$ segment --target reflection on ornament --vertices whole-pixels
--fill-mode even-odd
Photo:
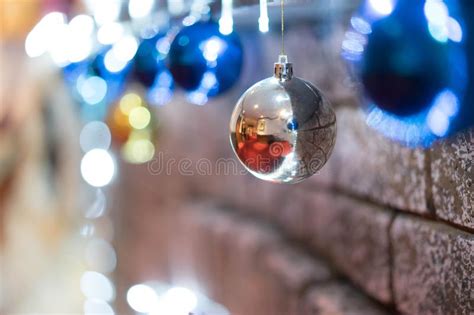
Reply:
[[[121,154],[125,161],[136,164],[145,163],[153,158],[155,151],[155,146],[156,120],[153,114],[141,96],[133,92],[129,92],[124,95],[117,104],[112,107],[107,120],[107,123],[110,129],[112,137],[112,142],[116,147],[120,148]]]
[[[413,2],[408,0],[388,1],[372,1],[366,0],[360,9],[351,19],[351,25],[342,44],[343,56],[353,65],[359,81],[363,84],[366,98],[364,102],[368,112],[368,124],[389,137],[408,145],[430,145],[436,138],[448,135],[459,130],[459,120],[467,120],[460,114],[467,80],[466,50],[463,38],[465,34],[457,0],[444,1],[430,0]]]
[[[183,28],[176,36],[171,44],[169,58],[169,67],[175,81],[186,90],[190,92],[188,98],[192,103],[203,104],[207,101],[207,96],[213,96],[227,90],[233,86],[239,78],[243,61],[243,52],[241,43],[237,34],[233,32],[228,35],[224,35],[219,32],[219,24],[213,21],[202,21]]]
[[[285,56],[280,56],[280,61],[275,64],[275,76],[261,81],[252,86],[242,95],[233,112],[230,123],[230,140],[235,153],[243,164],[252,174],[261,179],[279,183],[297,183],[316,173],[327,161],[334,147],[336,131],[336,117],[329,103],[317,88],[307,81],[292,76],[292,65],[288,63]]]

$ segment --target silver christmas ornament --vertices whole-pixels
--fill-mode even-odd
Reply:
[[[250,87],[241,97],[234,108],[230,123],[230,141],[235,153],[248,171],[259,178],[268,181],[280,183],[297,183],[311,176],[321,169],[328,159],[334,147],[336,132],[336,116],[329,103],[319,90],[310,83],[302,79],[293,76],[292,64],[288,63],[286,55],[280,55],[279,62],[275,63],[275,69],[274,76],[263,80]]]

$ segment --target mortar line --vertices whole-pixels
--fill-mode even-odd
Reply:
[[[339,195],[350,198],[357,201],[371,204],[373,206],[397,212],[399,214],[410,215],[433,222],[438,222],[456,229],[470,234],[474,234],[474,228],[467,227],[444,219],[436,216],[432,216],[431,211],[429,214],[417,212],[406,210],[389,205],[383,203],[368,196],[362,196],[350,191],[334,186],[329,187],[325,186],[312,186],[310,187],[306,187],[305,189],[308,193],[315,192],[331,193],[335,195]]]
[[[434,204],[434,199],[432,187],[433,187],[432,177],[431,158],[431,151],[429,148],[424,150],[424,155],[425,181],[425,185],[426,207],[427,209],[434,218],[437,218],[436,212]]]
[[[389,278],[389,289],[393,306],[396,312],[397,310],[397,306],[395,292],[395,286],[394,282],[395,278],[395,259],[394,246],[392,236],[392,231],[396,218],[399,214],[394,211],[392,215],[387,229],[388,242],[388,246]]]
[[[356,283],[346,274],[332,265],[333,261],[328,257],[318,252],[315,248],[311,246],[310,242],[296,238],[290,234],[279,224],[272,219],[258,213],[253,213],[242,208],[229,205],[225,205],[214,200],[215,204],[220,205],[219,209],[227,209],[219,211],[230,211],[236,213],[240,218],[255,221],[270,227],[276,231],[282,236],[282,241],[286,244],[304,253],[313,259],[321,261],[329,268],[331,275],[328,279],[320,280],[311,280],[297,293],[302,296],[308,293],[312,286],[320,286],[331,283],[337,283],[340,281],[347,283],[359,293],[376,305],[382,308],[390,314],[396,315],[400,314],[396,308],[396,306],[392,298],[392,302],[384,302],[379,300],[365,291],[365,288]],[[389,290],[391,291],[391,273],[392,269],[390,269],[389,280]],[[395,219],[396,213],[391,214],[393,220]],[[388,263],[391,264],[391,258]],[[390,293],[393,298],[393,293],[391,292]]]

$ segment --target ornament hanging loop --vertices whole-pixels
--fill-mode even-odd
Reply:
[[[293,75],[293,70],[292,63],[290,63],[289,64],[287,55],[281,54],[278,60],[279,61],[274,64],[274,76],[281,81],[285,81],[291,79]]]

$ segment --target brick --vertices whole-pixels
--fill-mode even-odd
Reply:
[[[269,251],[265,256],[262,261],[264,267],[273,280],[273,288],[276,298],[274,303],[275,311],[273,314],[291,315],[300,315],[303,306],[301,302],[302,297],[306,289],[312,284],[329,280],[333,276],[330,270],[323,262],[289,246],[283,246],[280,248],[275,248]]]
[[[170,244],[168,255],[170,261],[171,279],[172,283],[184,283],[188,285],[199,285],[203,291],[208,291],[212,283],[212,277],[209,266],[213,262],[212,257],[214,249],[212,241],[211,227],[217,224],[221,218],[220,211],[217,210],[213,204],[206,202],[196,201],[192,203],[184,203],[175,210],[172,226],[168,231],[167,240]],[[194,280],[196,283],[189,283]]]
[[[172,197],[177,199],[182,198],[188,192],[188,187],[183,184],[183,178],[175,173],[169,175],[164,173],[157,174],[153,173],[158,170],[158,164],[144,164],[136,165],[120,161],[118,178],[117,182],[118,188],[118,198],[124,199],[133,195],[135,206],[143,202],[160,204],[164,202],[174,201]],[[157,183],[164,183],[162,184],[155,184]]]
[[[431,167],[433,200],[437,216],[450,222],[474,229],[474,141],[474,129],[461,133],[452,139],[441,141],[431,149]]]
[[[232,274],[231,263],[234,258],[235,247],[236,227],[240,222],[238,218],[229,212],[220,211],[217,216],[213,219],[212,223],[209,227],[209,231],[207,245],[210,248],[202,259],[203,268],[208,276],[207,278],[210,279],[210,296],[227,306],[231,306],[231,302],[236,303],[233,299],[234,289],[230,280]]]
[[[283,205],[283,201],[285,197],[285,193],[291,186],[267,182],[261,180],[249,174],[242,176],[243,182],[241,182],[244,190],[240,201],[235,203],[241,210],[245,212],[261,218],[272,219],[277,213],[279,208]]]
[[[306,222],[306,230],[312,245],[315,250],[333,263],[337,269],[346,275],[369,294],[379,300],[385,302],[391,302],[390,281],[389,229],[393,215],[391,211],[346,197],[325,192],[315,192],[310,195],[300,199],[306,199],[305,207],[307,208],[301,222]],[[302,192],[301,195],[308,194]]]
[[[303,182],[299,184],[299,186],[312,187],[310,186],[318,187],[322,187],[331,188],[334,184],[334,180],[335,178],[333,170],[335,167],[332,162],[331,156],[326,163],[318,172],[307,179]]]
[[[304,310],[301,315],[386,315],[391,314],[370,300],[349,284],[341,282],[331,282],[327,284],[318,285],[309,289],[304,299]]]
[[[257,315],[262,314],[272,314],[276,313],[275,304],[276,297],[273,293],[275,291],[269,278],[259,263],[265,253],[272,249],[280,246],[281,242],[281,238],[279,234],[265,225],[255,222],[243,221],[233,227],[236,234],[231,239],[232,247],[232,254],[231,258],[228,262],[228,273],[226,286],[231,292],[226,302],[233,314]]]
[[[220,246],[227,239],[221,236],[228,232],[237,218],[232,214],[218,208],[210,202],[195,201],[183,205],[174,212],[175,219],[166,237],[167,241],[171,244],[166,256],[170,262],[170,281],[177,284],[181,284],[195,288],[213,298],[222,287],[225,276],[223,269],[227,263],[227,257],[232,246]]]
[[[244,223],[242,219],[227,210],[219,210],[211,206],[198,210],[195,205],[190,205],[190,213],[182,216],[189,223],[179,225],[187,230],[186,240],[179,242],[179,237],[175,243],[181,254],[179,258],[174,254],[173,269],[179,272],[179,274],[174,273],[173,281],[180,281],[193,279],[203,292],[215,300],[226,305],[235,314],[263,314],[258,310],[268,310],[268,303],[263,303],[267,299],[271,299],[271,295],[267,294],[263,295],[256,293],[267,292],[272,289],[267,286],[261,272],[256,267],[260,253],[269,244],[278,240],[277,236],[269,233],[257,224]]]
[[[280,227],[288,236],[290,238],[296,241],[300,241],[308,243],[311,239],[312,229],[311,225],[308,220],[309,216],[308,214],[309,210],[313,208],[314,204],[312,199],[308,195],[319,194],[316,192],[310,192],[306,190],[300,190],[298,186],[288,186],[285,196],[280,208],[276,209],[275,220]]]
[[[196,274],[197,264],[198,262],[193,249],[199,246],[202,240],[202,235],[198,225],[199,211],[197,207],[184,204],[174,211],[176,211],[171,222],[167,222],[174,228],[168,229],[165,238],[170,245],[167,251],[166,257],[169,262],[170,275],[169,275],[171,283],[181,283],[189,279],[193,279]],[[162,230],[166,226],[161,226]]]
[[[474,313],[474,235],[450,227],[440,223],[435,223],[405,215],[400,215],[395,219],[391,233],[393,248],[394,266],[393,273],[395,302],[399,310],[405,314],[469,315]]]
[[[220,157],[221,161],[232,161],[234,158],[233,162],[215,162],[218,163],[235,163],[237,175],[233,175],[233,173],[227,174],[222,173],[214,176],[213,180],[214,184],[214,188],[211,195],[215,197],[215,200],[229,207],[237,209],[240,208],[247,208],[249,201],[249,197],[247,193],[247,178],[249,176],[234,156],[230,156],[226,157]]]
[[[118,258],[118,268],[120,272],[126,274],[123,278],[131,279],[130,285],[153,277],[166,279],[169,272],[167,255],[162,254],[168,252],[172,244],[168,241],[175,225],[175,217],[171,214],[176,212],[177,207],[176,200],[166,199],[162,192],[157,189],[158,185],[150,185],[154,180],[147,172],[146,165],[134,165],[123,163],[121,167],[119,177],[113,192],[114,197],[108,198],[107,211],[113,212],[114,225],[115,233],[109,237],[114,237]],[[171,195],[177,195],[181,194],[178,186],[171,184],[164,189]],[[154,250],[149,250],[151,245]]]
[[[361,110],[349,108],[339,108],[336,113],[338,124],[338,133],[335,148],[331,158],[334,166],[334,173],[336,186],[372,200],[400,209],[429,215],[426,203],[426,187],[425,152],[421,149],[411,149],[400,145],[387,139],[366,125],[364,116]]]

